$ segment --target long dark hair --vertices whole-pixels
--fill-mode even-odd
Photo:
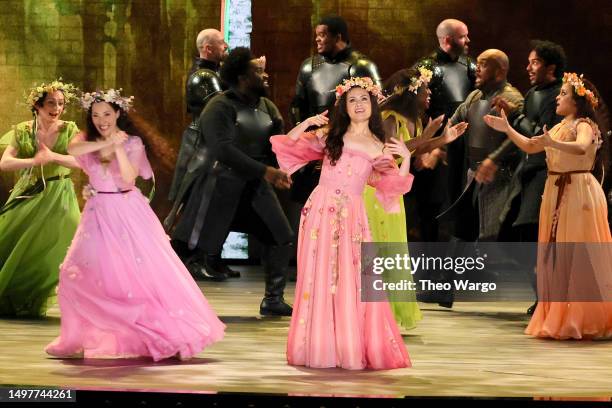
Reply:
[[[118,105],[114,103],[109,103],[115,112],[120,111],[120,114],[117,120],[117,127],[130,135],[136,135],[140,136],[146,148],[155,159],[155,163],[158,163],[166,171],[174,168],[174,162],[173,158],[176,158],[176,152],[158,131],[138,114],[133,112],[129,114]],[[96,141],[102,137],[93,123],[92,114],[93,103],[91,108],[87,110],[86,141]]]
[[[570,86],[572,90],[572,97],[576,104],[576,118],[588,118],[596,123],[601,133],[602,140],[602,144],[597,152],[593,170],[595,177],[602,180],[609,170],[610,166],[610,122],[609,111],[606,104],[593,83],[585,78],[582,78],[585,88],[593,92],[598,101],[597,108],[593,107],[586,96],[581,96],[577,94],[574,86]]]
[[[406,68],[398,71],[391,75],[383,84],[383,90],[386,95],[390,95],[381,105],[381,110],[392,110],[405,116],[415,123],[423,113],[419,111],[417,94],[406,89],[410,86],[412,78],[419,78],[420,72],[415,68]],[[396,88],[404,88],[404,91],[400,93],[395,93]]]
[[[331,165],[335,165],[342,154],[344,143],[343,138],[351,122],[347,109],[347,96],[350,90],[343,93],[331,112],[329,132],[326,139],[325,152],[329,158]],[[369,129],[381,142],[385,143],[385,133],[383,127],[383,123],[376,97],[369,92],[371,107],[371,114],[368,124]]]

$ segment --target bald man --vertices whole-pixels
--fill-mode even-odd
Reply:
[[[494,241],[499,240],[503,222],[510,208],[508,201],[511,177],[518,163],[521,159],[521,153],[515,148],[509,149],[495,158],[499,166],[497,177],[491,183],[482,184],[474,177],[482,162],[498,149],[506,139],[506,135],[488,128],[482,119],[485,114],[500,115],[493,102],[499,97],[507,101],[514,111],[523,107],[523,97],[519,91],[506,81],[509,68],[509,59],[503,51],[496,49],[488,49],[478,56],[476,67],[476,88],[457,109],[450,120],[453,124],[465,121],[469,123],[468,131],[463,135],[465,148],[462,157],[455,158],[467,164],[467,168],[462,171],[461,191],[465,192],[459,197],[451,197],[455,200],[452,213],[455,220],[455,237],[464,241]],[[459,151],[452,154],[461,154]]]
[[[439,46],[434,52],[418,61],[414,67],[424,67],[432,71],[433,75],[429,85],[431,92],[430,106],[427,111],[428,116],[434,118],[444,114],[446,121],[474,88],[476,68],[475,63],[471,58],[467,56],[470,41],[468,35],[468,28],[465,23],[455,19],[445,19],[437,26],[436,33]],[[414,209],[418,216],[409,218],[407,222],[411,223],[418,219],[418,225],[409,225],[409,229],[418,228],[421,241],[432,242],[439,241],[439,226],[436,217],[441,211],[443,204],[447,199],[448,183],[448,177],[454,173],[444,164],[445,150],[437,149],[429,153],[414,158],[415,179],[411,195],[407,196],[407,207]],[[463,150],[461,137],[447,147],[448,150]]]
[[[199,128],[199,117],[205,106],[213,97],[222,91],[222,84],[219,75],[220,65],[227,55],[227,46],[222,33],[218,30],[209,28],[199,32],[196,38],[196,47],[198,51],[186,81],[186,95],[187,111],[192,115],[192,121],[183,133],[179,154],[169,194],[169,200],[173,202],[173,208],[163,224],[171,232],[180,208],[189,199],[190,186],[199,170],[207,165],[206,160],[199,159],[209,157],[206,146],[198,142]],[[188,249],[186,243],[173,237],[172,245],[194,277],[201,280],[224,280],[230,277],[240,277],[239,272],[232,270],[222,261],[220,253],[214,254],[200,254]]]

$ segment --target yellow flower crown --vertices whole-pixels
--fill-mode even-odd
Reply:
[[[348,92],[351,88],[356,87],[360,87],[364,89],[379,99],[383,96],[381,88],[373,82],[373,80],[369,77],[351,77],[350,79],[346,79],[340,84],[335,88],[336,100],[339,100],[344,93]]]
[[[393,91],[393,95],[401,95],[407,90],[416,94],[417,94],[420,87],[425,84],[426,86],[430,82],[433,76],[433,72],[425,67],[418,67],[419,77],[411,77],[409,86],[403,86],[399,85],[395,86]]]
[[[591,90],[586,89],[583,80],[583,73],[579,76],[575,73],[571,73],[565,72],[563,78],[563,82],[568,83],[572,85],[576,94],[580,96],[585,97],[592,107],[595,109],[597,108],[599,102],[597,98]]]
[[[56,91],[60,91],[63,93],[65,100],[65,104],[68,104],[79,99],[77,95],[79,91],[73,84],[62,82],[62,78],[59,78],[51,83],[43,83],[34,86],[28,90],[25,99],[25,104],[33,110],[35,105],[43,96],[43,95],[52,93]]]

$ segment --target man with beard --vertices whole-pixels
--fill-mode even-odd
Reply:
[[[305,119],[330,109],[335,104],[335,87],[345,79],[352,77],[370,77],[376,85],[381,85],[381,79],[375,64],[365,56],[351,47],[347,24],[344,19],[338,16],[326,16],[319,21],[315,29],[316,54],[306,59],[302,64],[299,71],[296,86],[296,94],[291,105],[291,119],[294,125]],[[318,182],[319,172],[314,161],[293,174],[293,186],[290,197],[296,202],[305,203],[308,197]]]
[[[532,137],[542,133],[545,125],[548,130],[561,121],[562,117],[556,114],[556,98],[561,88],[566,59],[564,51],[560,45],[547,41],[533,40],[531,44],[531,51],[528,57],[528,64],[526,68],[532,88],[526,93],[523,109],[519,111],[511,101],[499,96],[492,101],[499,111],[514,112],[508,116],[512,126],[525,136]],[[512,182],[512,188],[508,202],[511,202],[511,209],[507,220],[517,232],[511,236],[522,242],[538,242],[538,232],[539,211],[547,173],[547,169],[544,152],[524,156],[515,173]],[[483,161],[476,175],[476,181],[483,183],[489,183],[493,181],[499,166],[500,157],[514,145],[508,138],[499,148]],[[536,304],[528,308],[528,314],[532,314]],[[535,274],[530,277],[535,289]]]
[[[204,29],[198,35],[196,41],[199,56],[195,58],[186,83],[186,93],[187,111],[192,115],[192,121],[184,131],[181,141],[181,145],[169,194],[169,200],[174,202],[173,209],[164,222],[166,229],[171,230],[180,205],[188,200],[190,190],[185,187],[190,185],[197,172],[195,168],[188,169],[188,163],[199,149],[201,154],[206,152],[206,146],[198,143],[199,124],[198,120],[203,109],[208,101],[222,90],[221,81],[218,73],[220,64],[227,55],[227,46],[221,32],[215,29]],[[172,245],[193,275],[199,279],[224,280],[226,276],[239,277],[239,272],[231,270],[221,261],[221,253],[213,254],[202,258],[187,248],[187,243],[179,240],[173,239]]]
[[[426,113],[431,118],[436,118],[441,115],[445,115],[445,123],[474,88],[476,66],[472,59],[467,56],[469,40],[467,24],[455,19],[446,19],[439,24],[436,30],[439,46],[433,53],[417,62],[414,67],[425,67],[433,73],[429,86],[431,93],[430,105]],[[450,171],[443,163],[448,154],[442,149],[437,149],[416,158],[414,164],[415,178],[412,191],[416,200],[421,242],[437,242],[439,238],[439,224],[436,217],[441,211],[442,206],[447,198],[447,190],[455,191],[451,196],[458,195],[456,190],[461,178],[455,178],[459,173],[458,169],[463,167],[462,161],[452,162],[459,157],[451,152],[463,152],[463,139],[459,138],[445,148],[450,152],[448,159]]]
[[[265,294],[260,306],[260,314],[265,315],[291,316],[292,309],[283,299],[290,254],[290,244],[293,240],[293,233],[272,186],[279,188],[289,188],[290,180],[287,174],[273,167],[275,162],[269,139],[272,135],[282,133],[283,121],[275,105],[265,97],[268,77],[265,71],[265,58],[254,59],[248,48],[238,47],[231,51],[221,68],[220,75],[223,82],[229,86],[228,90],[216,96],[209,102],[199,118],[199,137],[208,148],[209,165],[201,166],[192,187],[192,192],[185,206],[184,213],[174,232],[173,238],[188,243],[189,248],[197,248],[199,253],[205,256],[219,253],[230,231],[251,233],[263,243],[262,261],[266,275]]]

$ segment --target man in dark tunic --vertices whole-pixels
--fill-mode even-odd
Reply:
[[[509,101],[500,96],[493,103],[500,111],[513,112],[508,118],[513,127],[525,136],[530,137],[542,134],[545,125],[549,130],[563,118],[556,114],[556,98],[560,91],[566,59],[563,47],[550,41],[533,40],[531,44],[531,48],[526,69],[532,86],[526,94],[523,109],[519,110]],[[512,204],[507,221],[516,231],[511,237],[523,242],[538,242],[539,209],[547,175],[547,169],[544,152],[524,156],[513,177],[511,192],[507,202]],[[513,145],[509,138],[483,162],[476,176],[477,181],[487,183],[493,181],[499,165],[499,157]],[[535,289],[535,273],[530,278]],[[535,309],[535,304],[527,312],[531,315]]]
[[[283,121],[275,105],[264,96],[267,89],[267,77],[264,58],[255,59],[248,48],[239,47],[231,51],[220,71],[221,80],[229,86],[228,90],[214,97],[206,106],[199,119],[199,145],[205,145],[206,149],[202,151],[198,149],[190,161],[180,190],[192,189],[172,238],[186,243],[190,249],[197,248],[201,257],[219,253],[226,238],[230,231],[251,233],[263,243],[262,261],[266,277],[265,294],[260,306],[260,314],[290,316],[292,309],[283,299],[291,250],[290,246],[294,235],[273,188],[289,188],[290,180],[287,174],[275,167],[275,162],[269,139],[271,135],[282,133]]]
[[[199,130],[199,124],[198,120],[202,111],[210,99],[222,91],[222,85],[218,73],[220,64],[227,55],[227,46],[221,32],[215,29],[204,29],[197,35],[196,44],[199,55],[194,60],[186,81],[186,103],[188,113],[192,116],[192,120],[183,133],[181,144],[173,178],[169,193],[169,200],[178,203],[186,202],[190,191],[184,191],[179,195],[179,189],[187,171],[187,166],[197,147]],[[213,254],[206,258],[199,260],[203,264],[193,267],[189,264],[198,260],[195,252],[188,249],[186,243],[174,239],[171,244],[197,279],[223,280],[227,276],[236,277],[240,276],[239,272],[233,271],[222,262],[221,253]],[[175,212],[163,222],[167,230],[171,229],[173,225]]]
[[[377,85],[381,86],[381,79],[375,64],[364,55],[352,48],[346,22],[340,16],[326,16],[321,19],[315,29],[315,38],[317,53],[303,61],[299,71],[296,86],[296,93],[291,106],[291,120],[294,125],[308,118],[331,108],[335,102],[335,87],[345,79],[352,77],[370,77]],[[296,202],[305,203],[308,197],[318,182],[320,173],[316,168],[316,162],[313,162],[293,174],[293,185],[290,197]]]
[[[430,105],[426,113],[431,118],[436,118],[441,115],[445,115],[445,123],[474,88],[476,73],[476,63],[467,55],[469,40],[467,27],[463,22],[453,19],[446,19],[439,24],[436,30],[439,46],[433,53],[417,62],[414,67],[425,67],[433,73],[429,86],[431,93]],[[463,161],[453,162],[457,155],[451,154],[455,151],[463,152],[463,139],[459,138],[445,148],[452,152],[448,156],[449,168],[443,163],[447,155],[444,149],[436,149],[415,159],[415,179],[412,191],[415,197],[419,221],[419,229],[421,241],[428,242],[437,242],[439,238],[439,224],[436,218],[447,198],[447,189],[456,191],[460,184],[460,173],[456,168],[463,168]],[[457,192],[450,195],[456,196]]]

